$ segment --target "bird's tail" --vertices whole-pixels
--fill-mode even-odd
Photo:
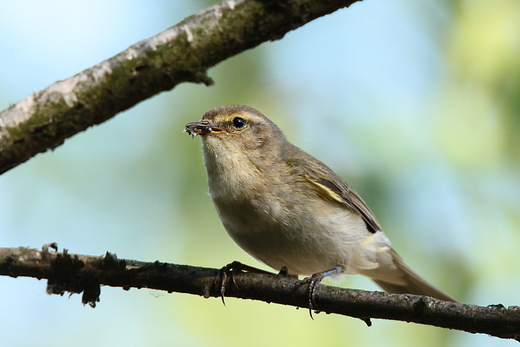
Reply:
[[[404,263],[403,259],[391,248],[387,250],[393,262],[392,271],[393,275],[391,277],[385,276],[378,276],[378,272],[385,270],[383,269],[379,269],[370,274],[370,273],[365,274],[385,291],[389,293],[425,295],[433,297],[442,300],[456,302],[458,301],[434,286],[421,277]]]

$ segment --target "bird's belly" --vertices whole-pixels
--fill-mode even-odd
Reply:
[[[228,204],[214,200],[219,215],[228,233],[235,242],[248,253],[260,261],[276,270],[280,270],[284,266],[288,267],[290,274],[307,275],[341,267],[345,273],[356,273],[356,264],[362,244],[369,234],[365,224],[360,216],[343,208],[328,208],[324,210],[295,211],[286,209],[282,211],[275,206],[270,206],[270,210],[260,210],[248,203],[242,204],[235,202]]]

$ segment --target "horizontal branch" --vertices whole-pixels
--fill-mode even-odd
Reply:
[[[106,285],[125,289],[136,288],[146,288],[199,295],[205,297],[220,297],[220,292],[214,285],[214,280],[219,273],[218,269],[205,268],[156,262],[151,263],[120,259],[113,254],[108,253],[104,256],[93,256],[70,254],[65,250],[61,252],[51,251],[48,246],[40,250],[20,247],[18,248],[0,248],[0,274],[13,277],[25,276],[49,280],[47,289],[50,294],[83,293],[83,303],[93,306],[99,301],[100,285]],[[369,318],[376,318],[405,321],[465,331],[472,333],[483,333],[502,338],[520,339],[520,306],[506,308],[501,305],[493,305],[485,307],[442,301],[428,297],[403,294],[390,294],[319,285],[316,294],[316,310],[359,318],[369,322]],[[240,273],[235,278],[237,286],[227,285],[226,296],[263,301],[305,308],[309,308],[307,286],[295,287],[297,280],[288,276],[250,273]]]
[[[65,139],[94,125],[100,123],[154,95],[173,88],[181,82],[192,82],[210,85],[214,82],[206,73],[209,68],[230,57],[267,41],[281,39],[287,32],[295,29],[314,19],[349,5],[359,0],[301,0],[283,1],[261,0],[228,0],[199,12],[158,34],[135,44],[117,55],[62,81],[57,82],[42,90],[27,97],[0,113],[0,174],[20,164],[38,153],[55,148],[63,143]]]

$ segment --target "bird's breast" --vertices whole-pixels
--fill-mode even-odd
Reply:
[[[275,188],[269,192],[245,198],[228,199],[226,195],[219,195],[213,196],[213,201],[220,218],[226,230],[232,239],[242,248],[252,256],[276,270],[280,270],[282,266],[287,266],[292,274],[307,275],[326,270],[339,266],[344,268],[347,273],[353,267],[352,263],[360,243],[367,237],[368,232],[362,218],[346,209],[319,204],[310,205],[306,202],[304,197],[290,198],[277,196]]]

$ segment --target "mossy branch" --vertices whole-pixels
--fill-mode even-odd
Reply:
[[[206,73],[209,68],[230,57],[267,41],[280,39],[289,31],[299,27],[314,19],[350,5],[357,0],[228,0],[193,15],[161,33],[133,45],[121,53],[75,75],[29,96],[0,113],[0,174],[38,154],[61,145],[66,138],[104,121],[150,97],[184,82],[212,84],[212,80]],[[83,293],[83,302],[94,306],[99,299],[101,285],[129,288],[145,288],[217,297],[221,294],[214,288],[213,281],[220,270],[156,262],[152,263],[118,259],[111,254],[99,257],[56,252],[46,247],[42,250],[23,248],[0,248],[0,275],[16,277],[25,276],[48,280],[48,293]],[[360,318],[366,321],[370,318],[399,320],[507,338],[520,339],[520,307],[505,307],[498,305],[483,307],[446,302],[426,297],[410,295],[393,295],[319,285],[317,292],[317,310]],[[228,286],[225,296],[258,300],[308,308],[308,297],[305,285],[294,290],[296,280],[286,276],[242,273],[236,276],[237,289],[232,285]]]
[[[179,23],[156,35],[133,45],[124,51],[71,77],[53,84],[23,99],[0,113],[0,174],[20,164],[37,154],[61,145],[65,139],[92,126],[100,123],[152,96],[171,89],[183,82],[203,83],[210,86],[214,81],[205,72],[218,63],[243,51],[267,41],[281,39],[287,32],[295,29],[314,19],[350,5],[358,0],[287,0],[283,1],[261,0],[228,0],[208,8],[184,19]]]
[[[205,297],[220,297],[220,290],[213,283],[219,273],[218,269],[205,268],[156,262],[151,263],[132,260],[119,259],[113,254],[108,253],[104,256],[94,256],[71,254],[66,251],[57,252],[54,244],[41,250],[26,248],[0,248],[0,275],[15,277],[24,276],[48,280],[47,292],[51,294],[83,293],[83,303],[94,307],[99,300],[101,284],[126,289],[135,288],[146,288],[167,291],[193,294]],[[502,338],[520,339],[520,307],[516,306],[507,308],[501,305],[492,305],[485,307],[443,301],[423,296],[400,294],[390,294],[319,285],[317,291],[316,310],[359,318],[369,323],[371,318],[397,320],[459,330],[472,333],[483,333]],[[309,307],[307,286],[295,286],[297,280],[288,276],[259,274],[246,272],[235,275],[236,286],[230,281],[226,288],[226,297],[234,297],[268,302],[305,308]]]

